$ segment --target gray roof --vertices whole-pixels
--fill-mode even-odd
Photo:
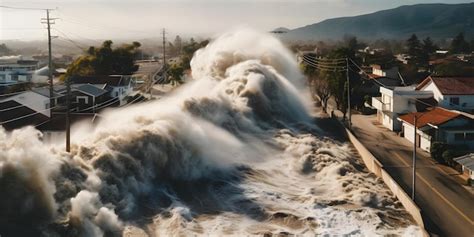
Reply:
[[[474,153],[472,153],[459,157],[453,159],[453,160],[470,170],[473,171],[474,171]]]
[[[34,72],[35,75],[44,76],[48,76],[49,74],[49,68],[50,67],[47,66],[43,67],[39,69]],[[53,70],[53,74],[58,73],[54,70]]]
[[[75,89],[86,94],[96,97],[100,96],[109,92],[106,90],[101,89],[91,84],[80,84],[78,85],[72,85]]]
[[[44,96],[50,98],[50,94],[49,87],[45,87],[41,88],[33,88],[32,91],[39,94]],[[56,98],[64,95],[57,93],[57,91],[53,91],[53,98],[54,96]]]

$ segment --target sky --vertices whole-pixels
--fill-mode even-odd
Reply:
[[[405,5],[424,3],[464,3],[473,1],[451,0],[447,1],[415,0],[127,0],[0,0],[0,6],[35,8],[52,8],[51,17],[57,18],[53,27],[52,34],[64,39],[98,40],[103,39],[150,39],[160,37],[161,29],[166,28],[169,37],[180,35],[186,37],[198,36],[207,37],[236,27],[245,26],[264,31],[269,31],[280,26],[291,28],[295,28],[315,23],[330,18],[364,14]],[[47,38],[47,32],[41,21],[47,14],[42,10],[28,10],[0,8],[0,40],[39,40]]]

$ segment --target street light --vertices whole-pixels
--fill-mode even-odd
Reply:
[[[426,114],[422,114],[419,116],[418,117],[415,111],[414,114],[414,131],[413,150],[412,169],[412,192],[411,197],[414,202],[415,200],[416,174],[416,153],[417,147],[416,143],[417,139],[417,125],[418,119],[425,115]]]

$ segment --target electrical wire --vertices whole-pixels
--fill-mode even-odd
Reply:
[[[48,110],[51,110],[58,107],[56,106],[54,107],[38,111],[37,112],[22,116],[12,119],[5,121],[0,123],[0,125],[6,124],[12,122],[25,118],[35,115]]]

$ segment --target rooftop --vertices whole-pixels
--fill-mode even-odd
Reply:
[[[472,171],[474,171],[474,153],[472,153],[459,157],[453,159],[453,160],[462,165],[468,169]]]
[[[105,94],[109,92],[108,91],[103,89],[101,89],[94,85],[90,84],[82,84],[78,85],[76,84],[71,86],[75,89],[91,96],[97,97]]]
[[[0,102],[0,110],[5,111],[0,113],[0,124],[7,121],[7,123],[1,125],[7,130],[11,130],[19,128],[30,125],[37,125],[45,122],[50,119],[46,116],[18,103],[18,102],[10,100],[6,100],[8,101]]]
[[[429,76],[418,85],[416,89],[419,90],[423,89],[428,83],[432,81],[440,91],[442,94],[449,95],[474,95],[474,77],[435,77]]]
[[[76,76],[71,79],[74,84],[107,84],[108,86],[112,86],[116,87],[119,86],[126,86],[128,85],[130,81],[130,77],[128,76],[116,75],[100,75],[98,76]]]
[[[417,129],[425,126],[428,124],[436,125],[440,125],[448,121],[461,116],[466,117],[459,113],[438,107],[436,107],[424,112],[416,112],[403,115],[400,116],[399,119],[412,125],[414,124],[414,117],[417,116]]]

